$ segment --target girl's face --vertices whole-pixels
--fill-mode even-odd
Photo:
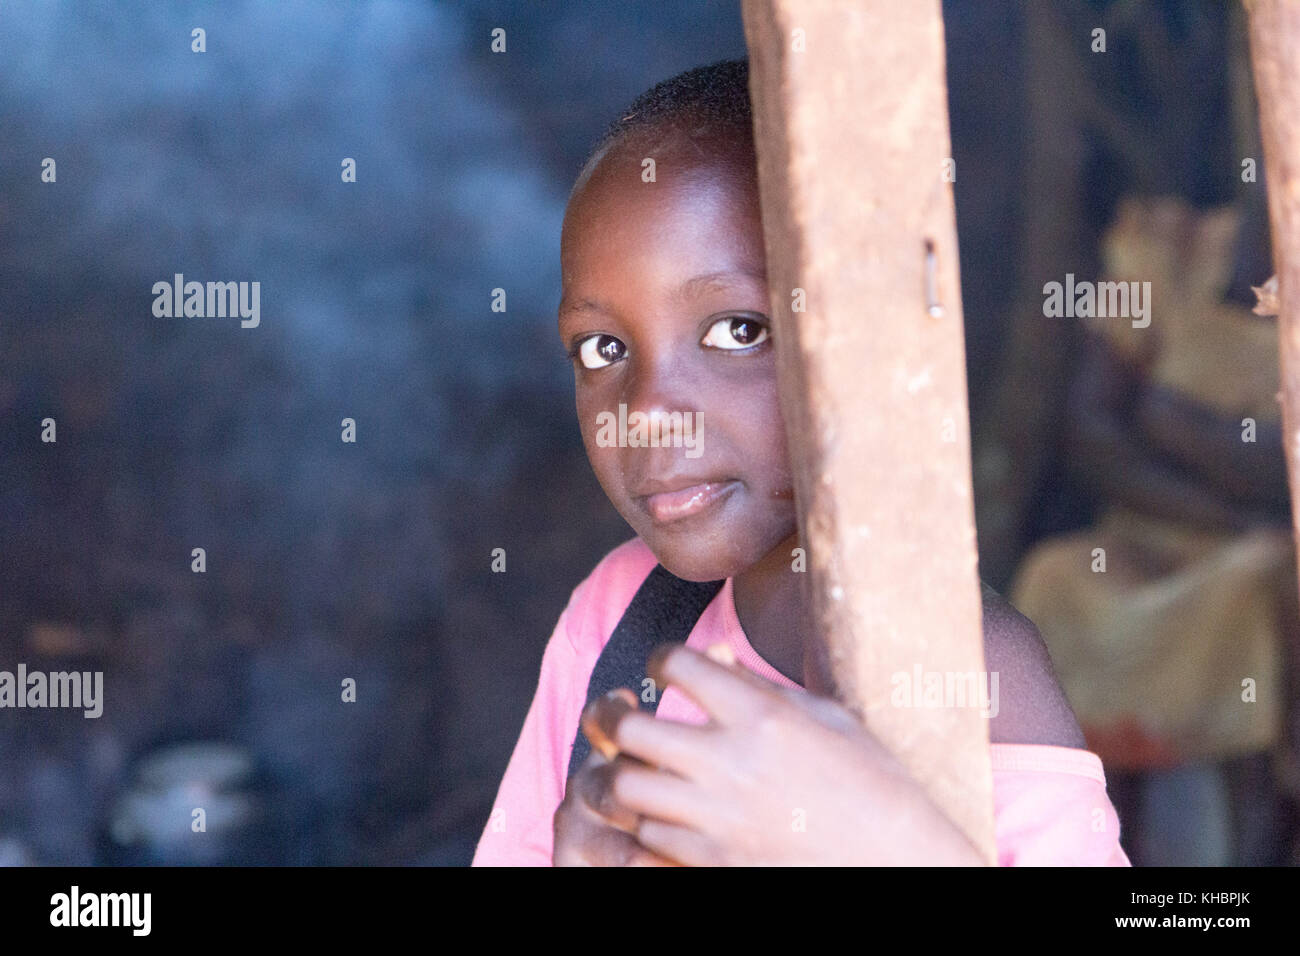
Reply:
[[[784,428],[779,408],[760,215],[752,152],[728,139],[694,140],[664,131],[623,140],[605,155],[571,197],[561,235],[562,294],[558,330],[574,361],[577,413],[586,450],[598,479],[614,506],[670,572],[691,581],[731,577],[748,568],[795,532],[797,526]],[[648,431],[637,438],[637,412],[662,425],[660,447],[646,447]],[[643,182],[643,158],[654,158],[656,182]],[[619,434],[620,404],[628,423],[625,442]]]

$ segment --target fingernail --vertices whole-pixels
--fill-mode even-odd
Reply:
[[[620,702],[633,709],[637,707],[637,698],[634,692],[627,688],[617,688],[610,691],[605,695],[609,700]]]

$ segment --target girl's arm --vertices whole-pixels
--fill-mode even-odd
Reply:
[[[1129,866],[1129,862],[1119,843],[1119,819],[1107,794],[1102,764],[1098,756],[1086,749],[1086,741],[1056,677],[1047,648],[1034,624],[985,584],[983,599],[985,668],[998,676],[997,714],[990,721],[991,754],[994,776],[994,817],[999,865]]]
[[[563,796],[569,746],[576,732],[581,703],[585,700],[587,675],[581,666],[568,629],[572,603],[561,616],[544,652],[538,685],[473,860],[472,866],[550,866],[552,862],[552,817]]]

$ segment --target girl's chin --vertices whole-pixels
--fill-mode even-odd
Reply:
[[[716,552],[711,552],[706,548],[684,548],[666,545],[662,540],[657,541],[643,537],[659,561],[671,574],[684,580],[702,582],[721,580],[731,577],[745,569],[745,563],[725,559]]]

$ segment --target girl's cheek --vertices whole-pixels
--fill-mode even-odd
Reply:
[[[581,434],[589,462],[598,482],[612,502],[617,505],[623,495],[621,478],[622,472],[619,455],[620,450],[616,447],[601,447],[597,440],[597,428],[595,424],[596,410],[587,410],[580,408]]]
[[[769,433],[771,462],[773,462],[774,484],[783,489],[790,487],[793,479],[787,439],[784,428],[778,415],[776,423]]]
[[[584,442],[590,451],[594,446],[596,429],[596,416],[598,409],[598,403],[588,387],[578,385],[576,391],[575,407],[579,426]]]

